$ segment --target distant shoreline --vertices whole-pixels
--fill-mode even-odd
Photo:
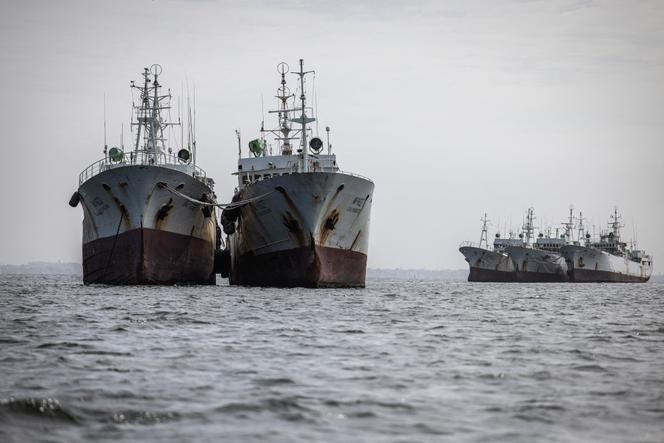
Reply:
[[[390,269],[378,268],[369,268],[367,271],[367,278],[371,279],[378,278],[392,278],[402,280],[415,280],[419,279],[457,281],[465,281],[468,275],[467,269],[445,270],[417,269],[408,269],[394,268]],[[0,274],[56,275],[69,275],[82,276],[82,267],[80,263],[72,262],[30,262],[25,264],[4,264],[0,265]],[[654,274],[650,280],[652,282],[664,282],[664,274]]]
[[[4,264],[0,265],[0,274],[46,274],[75,275],[82,275],[82,264],[74,262],[45,262],[40,261],[23,264]],[[391,269],[369,268],[366,275],[370,278],[379,278],[386,277],[404,279],[420,278],[464,279],[467,277],[468,271],[463,269],[451,270],[407,269]]]
[[[53,275],[82,275],[82,266],[80,263],[70,262],[29,262],[29,263],[17,265],[15,264],[4,264],[0,265],[0,274],[10,274]]]

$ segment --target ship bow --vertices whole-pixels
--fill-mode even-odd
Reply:
[[[230,238],[232,261],[230,283],[241,285],[293,287],[361,287],[365,286],[370,215],[373,185],[369,180],[345,174],[317,172],[278,176],[253,183],[244,189],[241,198],[246,199],[261,197],[258,201],[242,208],[237,220],[237,230]]]

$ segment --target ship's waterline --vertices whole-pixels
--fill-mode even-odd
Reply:
[[[117,236],[94,240],[83,245],[83,271],[85,284],[99,283],[112,284],[150,284],[156,282],[167,284],[184,284],[188,283],[207,284],[214,284],[213,262],[210,258],[214,250],[214,243],[202,239],[162,230],[140,228],[121,233]]]
[[[313,245],[313,247],[301,247],[258,255],[248,254],[238,257],[233,263],[233,270],[230,277],[230,284],[250,286],[298,287],[320,288],[325,287],[365,287],[367,255],[359,252]],[[262,271],[256,273],[257,268]]]

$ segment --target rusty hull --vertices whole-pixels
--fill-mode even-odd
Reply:
[[[644,283],[649,281],[650,277],[649,275],[643,276],[632,275],[615,272],[587,269],[582,269],[576,268],[569,271],[568,270],[570,281],[582,283],[599,283],[603,282],[614,283]]]
[[[215,284],[215,275],[213,271],[214,259],[210,252],[214,250],[214,245],[202,239],[165,231],[143,228],[124,232],[115,237],[102,238],[83,245],[83,267],[85,284],[112,284],[116,285],[155,284]]]
[[[370,180],[343,173],[315,172],[286,174],[260,180],[247,185],[238,195],[241,200],[263,196],[254,203],[241,208],[233,234],[229,236],[231,258],[230,285],[300,287],[365,287],[371,204],[374,186]]]
[[[516,276],[515,272],[508,272],[483,268],[479,267],[475,267],[471,266],[470,268],[469,275],[467,280],[470,282],[512,282],[516,281]]]
[[[258,286],[323,288],[330,287],[365,287],[367,256],[358,252],[327,247],[315,246],[315,248],[303,247],[258,255],[246,255],[238,258],[235,272],[231,274],[230,281],[231,285]]]
[[[190,175],[175,169],[156,166],[132,165],[103,171],[82,184],[78,191],[84,211],[83,230],[83,259],[84,283],[128,284],[213,284],[215,280],[213,272],[215,248],[217,238],[216,219],[210,212],[168,191],[167,186],[196,199],[204,199],[213,194],[211,188]]]

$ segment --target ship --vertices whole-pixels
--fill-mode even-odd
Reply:
[[[288,287],[365,287],[371,208],[375,183],[360,175],[341,171],[329,141],[330,128],[326,127],[327,147],[310,126],[315,120],[313,109],[307,105],[304,83],[305,76],[314,72],[304,70],[303,59],[299,60],[299,71],[291,73],[298,77],[299,99],[288,88],[286,78],[289,68],[286,63],[280,63],[277,69],[281,79],[276,95],[277,109],[269,112],[277,117],[276,129],[266,129],[262,123],[259,138],[249,142],[249,154],[243,158],[241,138],[238,130],[238,185],[232,201],[252,202],[238,207],[227,208],[222,212],[220,221],[226,234],[230,263],[228,273],[230,285]]]
[[[589,233],[585,235],[584,244],[579,243],[564,246],[561,250],[568,267],[569,280],[575,282],[647,282],[652,274],[652,257],[644,251],[634,248],[628,248],[627,243],[621,240],[621,230],[624,226],[621,222],[621,218],[616,207],[608,224],[609,230],[600,233],[599,240],[593,241]]]
[[[459,250],[464,256],[469,265],[469,269],[468,282],[512,282],[516,281],[516,276],[514,264],[511,258],[505,251],[508,246],[518,246],[524,243],[521,239],[509,238],[505,239],[501,237],[499,233],[496,233],[493,244],[493,249],[488,246],[487,214],[485,213],[482,219],[482,229],[479,244],[476,245],[470,242],[465,242],[461,244]]]
[[[522,245],[505,247],[505,251],[509,254],[514,264],[516,282],[562,282],[567,281],[567,263],[559,250],[567,243],[567,239],[571,234],[573,227],[571,219],[565,224],[566,232],[560,237],[542,233],[533,241],[535,232],[534,219],[534,210],[532,207],[528,209],[525,222],[519,235],[524,241]]]
[[[104,134],[104,157],[84,169],[79,176],[79,185],[68,203],[75,208],[80,202],[83,211],[82,259],[84,284],[215,284],[214,262],[216,251],[220,249],[221,233],[217,225],[214,209],[214,182],[196,163],[196,144],[190,108],[187,142],[180,116],[177,122],[167,122],[162,114],[170,115],[171,93],[162,94],[160,82],[162,67],[156,64],[142,70],[142,84],[131,83],[132,97],[138,101],[132,104],[132,130],[135,134],[133,149],[126,153],[122,136],[120,146],[108,148]],[[173,144],[168,143],[167,134],[176,130],[171,126],[180,126],[180,137],[174,136]]]

